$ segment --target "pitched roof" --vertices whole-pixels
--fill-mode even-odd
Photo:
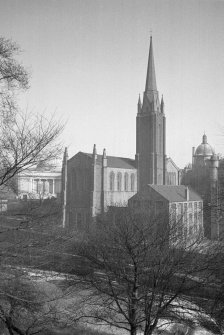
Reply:
[[[136,164],[134,159],[127,158],[123,157],[110,156],[106,156],[107,160],[107,165],[108,167],[117,168],[132,169],[136,169]],[[101,164],[102,162],[102,155],[98,155],[97,153],[97,163]],[[88,153],[83,153],[82,151],[82,154],[86,155],[91,158],[92,158],[92,154]]]
[[[171,157],[166,157],[166,161],[167,163],[170,162],[177,170],[181,170],[180,169],[174,162]]]
[[[186,189],[187,187],[183,185],[174,186],[172,185],[148,185],[146,186],[150,187],[166,199],[170,202],[186,202],[186,194],[185,196]],[[189,201],[202,201],[202,199],[199,194],[198,195],[195,191],[188,187],[189,191]]]
[[[119,157],[107,156],[108,162],[108,166],[110,167],[119,168],[136,169],[135,160],[129,158]]]

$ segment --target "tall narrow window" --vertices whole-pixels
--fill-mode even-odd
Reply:
[[[128,191],[128,173],[126,172],[124,176],[124,187],[125,191]]]
[[[119,172],[118,171],[117,178],[117,190],[120,191],[121,191],[122,179],[122,174]]]
[[[111,172],[110,175],[109,179],[110,177],[110,191],[114,191],[114,182],[115,176],[114,172]]]
[[[135,176],[132,172],[131,177],[131,191],[134,191],[135,189]]]

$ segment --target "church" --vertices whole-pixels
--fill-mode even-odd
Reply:
[[[111,206],[127,206],[129,199],[137,193],[142,191],[146,185],[150,184],[155,185],[180,185],[181,172],[172,159],[166,156],[166,123],[165,108],[163,96],[160,99],[156,81],[156,73],[155,69],[152,37],[150,37],[150,42],[146,77],[145,90],[143,96],[143,100],[139,97],[137,105],[136,128],[136,153],[134,158],[110,156],[105,149],[100,155],[95,144],[91,153],[79,152],[68,160],[68,154],[66,148],[64,155],[62,171],[62,191],[63,213],[63,225],[71,227],[82,228],[87,227],[92,217],[104,212]]]

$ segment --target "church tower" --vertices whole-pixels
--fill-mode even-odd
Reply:
[[[140,96],[138,102],[138,110],[136,120],[136,156],[138,171],[138,184],[139,182],[138,190],[142,190],[145,185],[149,184],[162,185],[166,183],[165,179],[165,175],[166,166],[165,168],[166,142],[166,121],[164,111],[164,105],[163,96],[160,104],[159,95],[157,90],[152,41],[152,37],[150,37],[150,43],[147,72],[145,90],[143,96],[143,104],[141,101]]]

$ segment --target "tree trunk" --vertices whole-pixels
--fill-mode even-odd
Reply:
[[[130,331],[130,335],[136,335],[137,333],[137,329],[135,325],[132,325]]]
[[[6,326],[10,335],[14,335],[14,333],[12,329],[12,323],[10,318],[6,318],[5,323]]]
[[[15,333],[19,335],[24,335],[24,332],[20,330],[20,329],[13,325],[12,319],[9,317],[7,317],[5,321],[5,324],[7,328],[10,335],[15,335]]]
[[[152,325],[148,327],[144,330],[144,335],[152,335],[154,330],[155,330],[155,325]]]

